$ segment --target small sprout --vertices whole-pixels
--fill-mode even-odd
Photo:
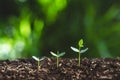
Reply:
[[[57,54],[51,51],[50,53],[54,56],[56,57],[57,61],[57,68],[59,63],[58,61],[58,58],[66,54],[64,53],[66,52],[59,53],[57,50]]]
[[[80,54],[85,52],[89,49],[88,48],[81,50],[82,47],[84,47],[83,42],[84,44],[83,39],[80,39],[78,43],[79,48],[78,49],[74,47],[70,46],[72,47],[70,47],[73,51],[78,53],[78,66],[80,66]]]
[[[32,58],[36,60],[37,62],[38,60],[38,71],[40,68],[40,61],[44,60],[45,58],[45,56],[41,58],[35,57],[37,56],[32,56]]]

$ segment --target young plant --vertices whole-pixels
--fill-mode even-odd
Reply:
[[[58,58],[60,57],[66,54],[64,53],[66,52],[59,53],[57,50],[57,53],[55,53],[51,51],[50,53],[54,56],[56,57],[57,61],[56,65],[57,63],[57,68],[59,63]]]
[[[81,50],[82,47],[84,47],[83,42],[84,44],[83,39],[80,39],[78,43],[79,48],[78,49],[74,47],[71,46],[71,48],[73,51],[78,53],[78,66],[80,66],[80,54],[85,52],[89,49],[88,48]]]
[[[40,61],[44,60],[45,58],[46,57],[39,58],[35,56],[32,56],[32,58],[36,60],[38,63],[37,62],[38,66],[38,71],[40,68]]]

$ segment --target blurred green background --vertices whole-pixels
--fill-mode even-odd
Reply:
[[[0,59],[14,59],[24,57],[30,58],[32,55],[37,56],[46,56],[50,57],[51,56],[49,52],[51,51],[55,52],[56,51],[64,52],[65,50],[66,54],[65,57],[76,57],[77,54],[70,49],[70,46],[78,47],[77,43],[81,37],[84,41],[85,48],[88,47],[89,49],[86,53],[81,56],[83,57],[87,57],[91,58],[98,57],[119,57],[120,55],[120,5],[120,0],[0,0]]]

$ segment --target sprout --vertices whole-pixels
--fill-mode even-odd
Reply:
[[[78,53],[78,66],[80,66],[80,54],[85,52],[89,49],[87,48],[83,50],[80,49],[85,46],[83,44],[83,39],[80,39],[78,43],[79,48],[78,49],[74,47],[70,46],[72,47],[70,47],[73,51]]]
[[[41,58],[37,58],[36,56],[32,56],[32,58],[36,60],[37,62],[38,60],[38,71],[40,68],[40,61],[44,60],[46,57],[45,56]]]
[[[57,54],[51,51],[50,53],[54,56],[56,57],[57,61],[57,68],[59,63],[58,61],[58,58],[66,54],[64,53],[66,52],[59,53],[57,50]]]

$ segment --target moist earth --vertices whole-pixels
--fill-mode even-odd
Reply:
[[[81,59],[81,64],[79,68],[78,64],[78,59],[63,58],[59,59],[59,67],[56,67],[56,59],[54,58],[46,58],[42,61],[40,63],[40,68],[38,71],[37,61],[31,58],[32,59],[26,59],[8,60],[1,60],[0,63],[0,80],[120,80],[120,58],[95,58],[91,59],[85,58]]]

